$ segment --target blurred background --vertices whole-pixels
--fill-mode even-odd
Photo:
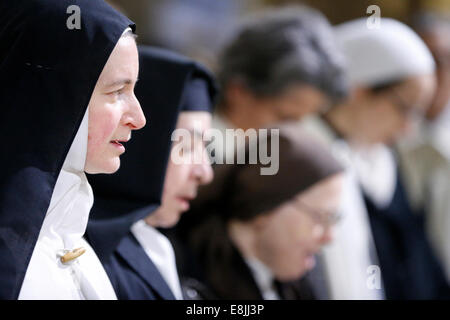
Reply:
[[[337,140],[350,140],[349,146],[342,149],[344,158],[352,159],[350,189],[342,210],[348,218],[336,226],[335,239],[323,252],[323,259],[309,276],[315,290],[324,292],[323,298],[344,299],[421,299],[450,298],[450,172],[450,13],[450,0],[289,0],[106,0],[137,23],[138,43],[170,49],[197,60],[216,72],[221,83],[221,96],[211,124],[215,128],[259,128],[271,121],[291,119],[303,121],[307,114],[312,114],[311,126],[319,137],[332,133],[327,142],[330,150],[335,151],[341,146]],[[299,75],[297,86],[283,81],[284,89],[272,94],[266,88],[277,86],[280,76],[261,76],[273,69],[291,76],[297,70],[300,74],[314,64],[309,54],[303,59],[290,59],[290,49],[308,48],[304,42],[291,41],[294,37],[284,37],[272,31],[283,29],[259,19],[274,29],[262,29],[254,42],[243,40],[222,58],[220,71],[216,59],[240,25],[243,17],[261,10],[302,3],[323,13],[332,25],[378,14],[370,9],[375,5],[381,18],[392,18],[413,26],[425,42],[391,26],[371,47],[365,41],[353,46],[348,44],[349,61],[357,61],[359,57],[371,57],[360,64],[348,64],[352,75],[366,75],[358,72],[370,68],[380,72],[384,80],[358,78],[344,102],[330,101],[334,108],[320,102],[321,93],[333,98],[343,80],[333,76],[340,70],[338,60],[329,57],[338,50],[327,50],[330,39],[319,37],[320,25],[308,20],[311,28],[299,31],[314,36],[315,51],[324,67],[315,69],[320,85],[298,86],[307,82]],[[383,291],[374,293],[366,281],[366,265],[379,266],[383,269]],[[435,74],[438,86],[426,85],[426,78],[430,79],[432,70]],[[367,137],[364,148],[352,142],[365,140],[361,136]],[[430,97],[430,102],[420,103],[422,94]],[[204,234],[216,236],[206,225]],[[216,170],[214,182],[221,183]],[[256,90],[255,82],[266,90]],[[222,190],[212,185],[204,189]],[[432,239],[434,248],[429,247],[428,238]],[[288,42],[279,46],[278,38]],[[191,229],[186,234],[199,234]],[[439,261],[433,255],[438,251]],[[393,79],[392,70],[398,73]]]
[[[368,6],[377,5],[381,8],[381,17],[392,17],[407,23],[417,13],[424,10],[443,12],[450,12],[450,0],[341,0],[337,1],[329,0],[196,0],[108,0],[109,3],[129,16],[138,25],[139,43],[158,46],[172,49],[196,59],[215,69],[215,55],[241,16],[267,7],[301,3],[320,10],[329,20],[333,24],[338,24],[351,19],[371,15],[366,13]]]

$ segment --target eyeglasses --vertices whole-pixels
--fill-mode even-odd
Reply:
[[[394,104],[394,105],[399,112],[405,117],[409,119],[420,119],[423,117],[424,113],[422,109],[417,106],[414,106],[406,102],[399,94],[396,90],[391,90],[391,94],[390,95],[393,100]]]
[[[317,209],[310,206],[299,200],[295,200],[294,205],[296,207],[309,216],[317,223],[325,227],[325,228],[333,226],[341,220],[342,216],[339,211],[333,211],[333,212],[322,210]]]

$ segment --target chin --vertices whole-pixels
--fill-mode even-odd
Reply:
[[[289,276],[290,280],[292,281],[297,280],[304,276],[307,272],[307,271],[309,271],[304,268],[299,269],[301,270],[296,270],[292,272]]]
[[[176,213],[171,216],[166,218],[167,219],[162,220],[160,224],[160,227],[165,228],[171,228],[175,226],[179,221],[180,217],[180,214],[178,213]]]
[[[120,158],[118,157],[114,157],[114,158],[107,162],[104,167],[104,173],[110,174],[114,173],[118,171],[120,167]]]
[[[163,228],[171,228],[173,227],[178,223],[179,219],[170,219],[172,220],[168,220],[161,222],[161,225],[159,225]]]
[[[120,167],[120,160],[117,156],[117,159],[110,160],[103,163],[100,163],[94,166],[90,166],[86,165],[85,167],[85,171],[89,174],[112,174],[116,172]]]
[[[298,270],[296,271],[288,272],[281,274],[277,275],[276,278],[280,281],[284,282],[293,281],[300,279],[305,273],[305,270],[298,271]]]
[[[281,281],[292,281],[297,280],[302,277],[306,274],[308,270],[300,264],[292,262],[293,263],[289,264],[292,267],[287,267],[282,268],[285,270],[280,269],[276,274],[276,278]]]

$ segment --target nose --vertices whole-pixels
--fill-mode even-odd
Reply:
[[[401,125],[401,131],[405,134],[406,134],[410,133],[413,127],[413,125],[414,119],[410,118],[404,118]]]
[[[315,224],[313,231],[313,235],[315,239],[321,246],[325,245],[329,243],[333,240],[333,236],[334,230],[332,226],[325,226],[318,224],[316,226]]]
[[[324,236],[322,237],[322,241],[323,245],[330,243],[333,240],[334,236],[334,227],[327,227],[325,233],[324,231]]]
[[[194,164],[193,170],[192,172],[193,176],[198,182],[201,185],[209,184],[213,179],[214,175],[208,156],[206,154],[206,157],[204,157],[202,162],[198,164]]]
[[[129,107],[128,117],[126,117],[126,125],[127,125],[133,130],[138,130],[142,128],[146,125],[146,118],[139,102],[135,95],[133,93]]]

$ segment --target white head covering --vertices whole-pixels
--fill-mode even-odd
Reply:
[[[412,76],[429,74],[434,72],[435,64],[432,55],[424,43],[414,31],[404,24],[393,19],[387,18],[380,18],[380,23],[378,27],[370,28],[367,24],[367,17],[344,23],[335,27],[335,32],[338,44],[346,55],[349,78],[353,85],[371,86],[388,83],[392,81],[400,80]]]
[[[380,23],[378,27],[369,27],[366,17],[341,24],[335,27],[335,32],[338,44],[342,50],[347,60],[348,76],[353,86],[364,86],[371,87],[405,79],[409,77],[432,74],[435,69],[435,64],[432,56],[425,44],[414,31],[401,22],[388,18],[380,18]],[[378,145],[367,148],[359,148],[352,151],[352,160],[361,184],[368,196],[381,208],[389,205],[394,194],[396,183],[396,167],[394,157],[389,149],[383,145]]]
[[[82,238],[85,232],[91,207],[93,203],[93,193],[84,172],[87,151],[88,135],[88,108],[64,162],[56,183],[49,206],[20,291],[19,299],[116,299],[116,295],[104,269],[93,250],[86,241]],[[86,248],[86,252],[78,258],[67,264],[63,264],[60,259],[65,253],[80,247]]]
[[[84,171],[87,154],[88,138],[89,106],[88,106],[76,135],[68,152],[54,188],[49,206],[34,249],[19,295],[19,299],[102,299],[113,300],[117,298],[111,283],[100,261],[91,247],[83,237],[85,233],[91,208],[94,200],[93,192]],[[74,260],[64,264],[60,259],[64,254],[80,247],[86,249],[85,253]],[[128,26],[121,35],[133,30]]]

